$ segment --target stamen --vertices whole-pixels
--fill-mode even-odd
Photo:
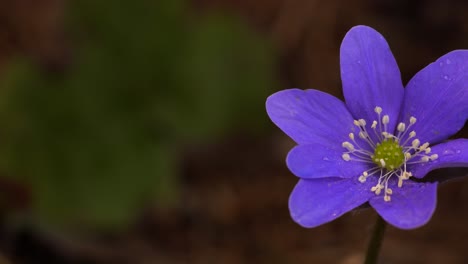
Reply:
[[[346,161],[361,162],[372,164],[370,168],[358,176],[358,181],[362,183],[366,182],[367,178],[371,176],[379,177],[376,185],[371,187],[370,191],[374,192],[377,196],[383,193],[383,198],[385,202],[390,202],[393,191],[388,184],[395,184],[389,180],[394,176],[398,178],[396,186],[401,189],[403,182],[413,176],[411,172],[407,171],[407,165],[410,164],[430,162],[438,159],[438,154],[431,154],[431,149],[428,142],[421,145],[420,140],[416,138],[416,132],[410,129],[417,121],[416,117],[411,116],[408,123],[400,122],[394,131],[389,131],[387,127],[390,121],[390,115],[381,115],[383,111],[381,107],[377,106],[373,109],[377,115],[377,119],[372,121],[371,128],[374,131],[375,137],[371,137],[366,129],[367,121],[364,119],[359,119],[353,120],[353,124],[359,128],[357,140],[354,133],[348,133],[349,141],[344,141],[341,146],[348,151],[342,153],[342,159]],[[368,147],[365,149],[360,146],[359,140],[364,140],[371,148],[370,152]],[[395,132],[396,136],[392,133]],[[380,172],[380,175],[376,174]]]
[[[420,141],[418,139],[414,139],[412,142],[412,146],[415,150],[420,144]]]
[[[405,124],[401,122],[401,123],[398,124],[397,129],[399,132],[404,132],[406,127],[406,125]]]
[[[347,149],[351,152],[355,150],[353,145],[349,142],[345,141],[347,142],[343,142],[342,144],[342,148],[343,147]]]
[[[351,159],[349,154],[347,153],[346,153],[342,154],[342,156],[343,160],[347,161],[351,161],[349,160]]]
[[[388,115],[384,115],[382,119],[382,123],[385,125],[387,125],[389,122],[389,116]]]

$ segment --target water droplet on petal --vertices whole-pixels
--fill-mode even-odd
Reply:
[[[448,59],[446,59],[446,64],[451,64],[451,61]]]
[[[325,161],[329,161],[329,158],[327,157],[323,157],[324,162]]]
[[[442,154],[445,155],[452,155],[456,153],[452,150],[445,150],[445,152],[444,150]]]
[[[448,75],[444,75],[443,78],[446,80],[450,80],[449,76]]]

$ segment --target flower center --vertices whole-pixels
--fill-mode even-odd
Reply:
[[[377,143],[375,149],[374,154],[372,158],[375,164],[380,167],[388,170],[392,170],[398,168],[404,163],[405,159],[403,149],[398,143],[395,139],[391,138],[387,139],[380,143]]]
[[[398,178],[397,187],[401,188],[404,180],[408,180],[412,176],[411,172],[407,170],[407,165],[432,161],[438,158],[437,154],[430,155],[431,149],[428,142],[421,145],[420,140],[416,138],[416,132],[409,129],[417,122],[415,117],[410,118],[408,126],[404,123],[398,123],[396,136],[386,130],[390,119],[388,115],[381,116],[382,108],[377,106],[374,110],[377,115],[378,119],[373,121],[370,127],[373,132],[373,137],[371,137],[366,127],[367,123],[365,119],[354,120],[354,125],[358,127],[359,131],[358,135],[361,140],[360,142],[356,141],[354,132],[349,134],[351,142],[347,141],[342,143],[343,148],[348,149],[342,155],[343,160],[361,162],[369,164],[370,169],[363,172],[357,179],[362,183],[366,182],[367,178],[374,175],[379,176],[377,184],[369,190],[373,192],[377,195],[384,194],[384,200],[387,202],[391,201],[390,195],[394,192],[389,186],[389,182],[392,177]],[[370,148],[362,148],[359,143],[364,143],[369,145],[373,152],[368,150]]]

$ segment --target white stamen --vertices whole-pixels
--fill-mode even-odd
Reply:
[[[367,137],[367,133],[366,133],[362,131],[359,132],[359,137],[362,139],[366,139]]]
[[[351,159],[349,154],[347,153],[346,153],[342,154],[342,156],[343,160],[347,161],[351,161],[349,160]]]
[[[351,152],[355,150],[354,146],[349,142],[345,141],[347,142],[343,142],[342,144],[342,148],[343,147],[347,149]]]
[[[372,138],[366,128],[368,119],[359,119],[353,120],[353,124],[359,128],[358,132],[348,134],[350,141],[346,141],[342,143],[342,147],[346,149],[342,154],[342,159],[346,161],[361,162],[373,165],[357,177],[360,183],[366,182],[368,177],[373,176],[377,176],[378,180],[377,184],[369,189],[377,195],[383,194],[383,198],[385,202],[390,202],[393,191],[389,186],[401,188],[404,181],[412,178],[412,173],[407,170],[407,165],[412,164],[430,162],[438,159],[438,154],[431,154],[431,149],[428,142],[421,145],[420,140],[416,138],[416,132],[410,128],[416,123],[417,119],[411,115],[409,123],[399,122],[395,130],[396,134],[387,129],[391,119],[389,115],[381,115],[383,111],[381,107],[377,106],[373,109],[379,118],[372,121],[371,127],[374,134]],[[360,140],[364,140],[371,148],[362,148],[360,144]],[[389,181],[393,176],[397,177],[397,182]],[[392,141],[382,144],[387,141]],[[401,158],[401,164],[399,164]]]
[[[400,132],[404,132],[406,128],[406,125],[403,123],[399,123],[397,127],[397,130]]]
[[[384,115],[382,119],[382,123],[385,125],[389,123],[389,116],[388,115]]]
[[[424,143],[423,145],[421,145],[420,149],[421,151],[425,151],[425,148],[426,150],[429,146],[429,143],[428,142]]]
[[[412,142],[412,146],[415,150],[420,144],[420,141],[418,139],[414,139]]]
[[[358,120],[360,124],[360,125],[364,127],[365,125],[366,127],[366,121],[364,119],[360,119]]]

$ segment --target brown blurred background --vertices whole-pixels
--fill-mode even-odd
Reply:
[[[196,139],[184,136],[175,138],[169,148],[174,157],[176,183],[169,203],[162,204],[145,201],[122,228],[105,228],[69,221],[58,227],[46,218],[35,216],[35,187],[21,177],[7,177],[11,173],[24,172],[1,163],[5,176],[0,181],[3,208],[0,247],[2,256],[0,263],[221,263],[229,264],[246,263],[361,263],[375,215],[371,209],[350,213],[333,222],[314,229],[302,229],[290,219],[287,204],[289,194],[297,180],[285,167],[284,158],[294,143],[272,125],[263,111],[264,99],[274,91],[291,87],[320,89],[341,98],[339,67],[339,46],[346,32],[354,25],[363,24],[373,27],[385,36],[397,60],[405,83],[420,69],[450,50],[468,48],[468,2],[460,0],[395,1],[385,0],[367,1],[269,0],[192,0],[183,8],[184,27],[207,16],[231,17],[251,34],[262,40],[271,52],[265,66],[268,70],[258,70],[272,79],[269,87],[258,87],[263,93],[251,102],[259,105],[259,117],[267,124],[253,132],[247,124],[235,124],[213,136],[209,134]],[[54,0],[1,0],[0,5],[0,78],[9,78],[8,72],[18,57],[31,62],[44,74],[65,78],[81,53],[76,52],[84,39],[93,37],[80,27],[70,26],[69,11],[74,8],[72,1]],[[461,179],[440,186],[437,210],[429,224],[416,230],[404,231],[389,227],[384,242],[380,263],[468,263],[468,179]],[[466,170],[447,170],[436,173],[457,176],[466,174]],[[162,29],[172,30],[171,25],[161,25]],[[247,45],[243,54],[251,56]],[[111,2],[107,5],[120,5],[121,1]],[[468,137],[467,133],[461,132],[458,136]],[[197,93],[196,87],[188,92]]]

